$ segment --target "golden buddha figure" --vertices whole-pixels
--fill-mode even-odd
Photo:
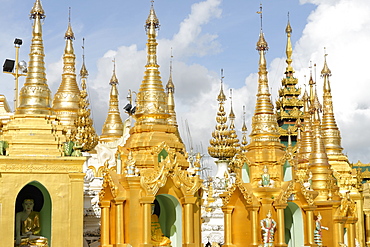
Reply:
[[[29,246],[42,246],[47,247],[48,243],[47,238],[40,236],[41,227],[40,222],[40,216],[39,212],[33,211],[34,203],[34,199],[25,199],[22,204],[23,208],[23,211],[17,213],[16,216],[16,223],[15,221],[16,227],[16,246],[24,247]]]
[[[158,246],[171,246],[171,240],[163,234],[159,221],[158,215],[156,214],[155,213],[155,204],[152,204],[151,226],[151,241],[153,245],[153,247]]]

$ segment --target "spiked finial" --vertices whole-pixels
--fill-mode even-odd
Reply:
[[[85,53],[84,55],[85,47],[85,38],[83,38],[83,46],[82,44],[83,56],[82,54],[83,63],[81,68],[80,73],[81,78],[87,78],[88,74],[89,75],[85,65]]]
[[[69,18],[67,32],[66,30],[65,37],[67,39],[75,39],[74,34],[72,30],[71,23],[71,9],[69,6]]]
[[[116,71],[115,66],[116,68],[115,58],[112,60],[113,64],[113,73],[110,81],[110,85],[114,84],[116,85],[118,84],[118,80],[116,76],[116,72],[114,71]]]
[[[290,25],[289,18],[289,11],[288,13],[288,21],[286,29],[287,37],[286,53],[287,57],[286,61],[287,65],[286,72],[284,73],[294,73],[293,67],[291,66],[292,60],[292,54],[293,50],[291,42],[291,37],[292,29]]]

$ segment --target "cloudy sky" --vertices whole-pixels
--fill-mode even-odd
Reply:
[[[211,133],[214,129],[217,106],[216,100],[220,85],[220,69],[224,69],[225,93],[229,94],[229,88],[233,89],[233,103],[237,128],[242,126],[242,106],[246,105],[246,120],[249,130],[254,109],[257,82],[258,54],[255,48],[260,28],[259,7],[260,1],[232,0],[156,0],[154,6],[161,25],[158,37],[158,59],[163,83],[167,83],[172,46],[173,62],[173,78],[176,89],[176,110],[183,138],[189,147],[190,140],[184,126],[187,121],[191,134],[192,146],[197,151],[206,152]],[[276,0],[263,2],[263,30],[270,49],[267,54],[270,86],[274,102],[286,67],[285,58],[286,35],[285,30],[288,12],[293,30],[292,40],[294,48],[293,65],[302,88],[308,82],[310,61],[318,67],[313,73],[320,95],[322,90],[322,80],[319,75],[323,65],[324,47],[326,47],[328,65],[332,72],[331,82],[336,119],[342,135],[342,145],[351,162],[370,162],[370,101],[369,92],[370,76],[368,72],[370,52],[370,2],[366,0]],[[88,86],[96,130],[100,133],[108,109],[109,83],[113,68],[112,59],[116,59],[121,109],[127,102],[126,97],[128,89],[137,91],[144,74],[146,59],[146,37],[144,26],[150,7],[150,0],[127,1],[121,0],[66,0],[62,1],[42,0],[46,15],[43,28],[48,85],[55,94],[61,80],[63,51],[65,46],[64,35],[68,22],[68,8],[71,7],[71,22],[76,38],[74,42],[78,72],[82,61],[82,38],[86,38],[85,45],[86,64],[89,72]],[[1,7],[0,14],[0,59],[14,58],[13,38],[22,38],[24,42],[20,52],[20,59],[28,61],[32,22],[28,16],[35,0],[22,1],[0,0]],[[6,96],[12,108],[14,81],[10,75],[0,74],[1,93]],[[229,99],[225,107],[229,111],[230,103]],[[20,81],[20,88],[24,81],[23,77]],[[122,117],[127,118],[122,109]]]

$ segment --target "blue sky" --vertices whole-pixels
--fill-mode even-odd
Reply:
[[[233,98],[234,110],[237,116],[237,128],[241,128],[242,106],[246,105],[248,130],[251,125],[250,119],[253,114],[257,82],[258,54],[255,49],[260,27],[260,19],[258,13],[260,1],[231,0],[156,0],[154,6],[161,25],[158,37],[158,58],[163,84],[168,80],[170,54],[173,48],[173,77],[176,89],[176,106],[180,131],[184,130],[183,123],[187,120],[192,133],[193,147],[205,153],[211,133],[214,129],[217,106],[216,98],[219,90],[220,68],[224,69],[226,93],[230,87],[234,89]],[[324,55],[324,47],[327,47],[328,64],[333,74],[331,79],[336,119],[342,133],[342,146],[352,162],[370,162],[370,103],[365,88],[369,87],[370,77],[367,73],[370,37],[370,18],[367,14],[370,10],[370,3],[366,0],[276,0],[263,2],[263,30],[270,49],[267,54],[267,60],[269,64],[269,80],[274,102],[285,67],[285,54],[287,13],[290,12],[290,20],[293,30],[292,42],[294,47],[293,66],[300,81],[300,86],[304,88],[305,76],[309,76],[309,67],[310,60],[317,64],[317,79],[319,94],[322,87],[322,81],[319,77]],[[71,7],[71,22],[76,38],[74,45],[77,58],[77,72],[80,68],[82,37],[86,38],[85,48],[86,64],[90,74],[88,84],[96,129],[100,133],[108,109],[109,81],[113,70],[112,59],[116,58],[120,97],[120,105],[125,106],[128,89],[137,90],[143,77],[146,58],[146,37],[144,26],[150,7],[150,0],[129,1],[117,0],[99,1],[95,0],[61,1],[43,0],[42,4],[46,13],[46,17],[43,27],[48,84],[54,94],[60,84],[62,69],[62,57],[65,44],[64,37],[68,22],[68,8]],[[24,42],[19,57],[27,62],[31,37],[31,22],[28,17],[34,1],[30,0],[21,3],[10,0],[0,0],[2,7],[0,18],[1,23],[0,52],[2,59],[14,57],[13,41],[15,37],[22,38]],[[12,106],[14,81],[11,75],[0,75],[1,93],[6,95],[8,102]],[[125,114],[121,111],[123,119]]]

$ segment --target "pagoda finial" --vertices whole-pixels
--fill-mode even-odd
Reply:
[[[51,115],[51,92],[47,84],[45,69],[44,54],[44,49],[42,35],[42,28],[41,19],[45,19],[45,14],[40,0],[36,0],[36,1],[31,11],[31,17],[34,21],[33,26],[32,39],[29,57],[30,57],[27,76],[24,85],[20,91],[20,101],[19,106],[16,111],[16,114],[42,114]]]
[[[286,28],[287,37],[286,52],[287,57],[286,61],[287,65],[286,72],[284,73],[289,74],[295,73],[294,72],[292,65],[291,67],[292,59],[292,54],[293,50],[291,42],[291,36],[292,30],[289,19],[289,11],[288,14],[288,22]]]
[[[88,74],[89,75],[85,65],[85,38],[83,38],[83,43],[82,48],[83,54],[82,56],[83,62],[80,72],[80,77],[83,78],[87,78]]]
[[[111,85],[113,84],[117,85],[118,84],[118,80],[116,76],[116,65],[115,58],[112,60],[113,64],[113,71],[111,79],[109,84]]]
[[[65,38],[68,39],[75,39],[74,34],[72,30],[71,23],[71,7],[69,7],[69,13],[68,22],[68,26],[67,30],[65,34]]]

